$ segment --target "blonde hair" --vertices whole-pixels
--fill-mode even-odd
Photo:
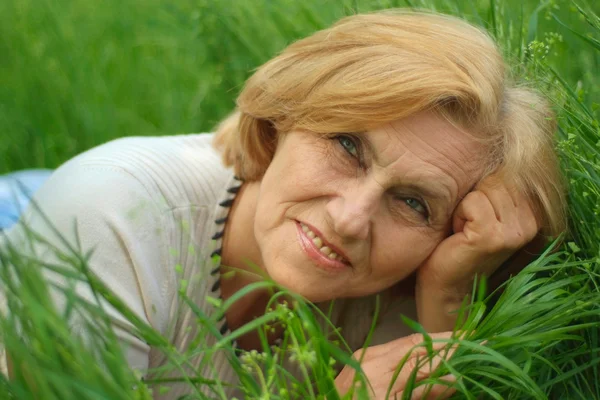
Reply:
[[[553,145],[555,126],[552,113],[544,100],[532,90],[511,85],[506,76],[504,61],[494,42],[487,33],[457,18],[438,14],[397,10],[346,17],[328,28],[290,45],[280,54],[259,68],[247,81],[237,100],[237,110],[219,125],[214,145],[221,150],[226,165],[233,166],[237,175],[246,180],[261,179],[273,156],[279,136],[295,128],[320,133],[343,132],[363,132],[425,110],[433,110],[486,141],[490,150],[487,158],[486,175],[497,173],[528,195],[545,235],[556,236],[566,228],[563,183]]]

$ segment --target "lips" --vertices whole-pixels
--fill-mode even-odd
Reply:
[[[321,232],[313,226],[309,224],[300,221],[296,221],[298,228],[303,240],[302,239],[305,250],[311,249],[310,254],[314,259],[316,255],[316,258],[322,258],[329,262],[326,264],[335,264],[338,268],[343,266],[347,267],[351,265],[347,256],[340,248],[325,240]]]

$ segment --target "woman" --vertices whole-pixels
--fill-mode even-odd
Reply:
[[[348,17],[331,27],[293,44],[254,73],[237,99],[238,110],[219,126],[215,135],[182,135],[170,137],[120,139],[81,154],[60,167],[35,195],[36,202],[61,234],[74,243],[79,235],[82,251],[95,249],[89,265],[143,319],[166,335],[179,350],[189,346],[195,323],[190,309],[181,305],[177,293],[180,279],[188,282],[187,295],[208,315],[214,310],[205,297],[228,297],[257,278],[248,261],[278,283],[321,305],[338,298],[332,317],[355,350],[361,348],[371,323],[370,297],[381,292],[389,298],[412,295],[397,285],[414,276],[414,301],[419,322],[431,333],[453,329],[456,309],[470,292],[475,275],[490,275],[536,236],[554,236],[564,229],[563,192],[552,140],[554,126],[546,103],[532,91],[514,86],[507,80],[504,63],[493,41],[483,31],[455,18],[425,13],[388,12]],[[392,372],[415,338],[407,337],[369,348],[362,364],[378,398],[384,394]],[[265,312],[269,294],[255,291],[228,310],[222,331],[240,326]],[[141,341],[121,332],[131,366],[142,369],[163,365],[164,356]],[[31,208],[21,220],[60,249],[62,245],[52,228]],[[206,376],[235,382],[235,377],[224,356],[215,354]],[[6,234],[8,240],[17,246],[26,242],[21,223]],[[346,366],[335,382],[341,392],[348,390],[352,373]],[[248,349],[259,347],[256,334],[240,338],[238,346]],[[49,247],[39,244],[31,251],[46,260],[55,257]],[[228,268],[249,272],[223,278]],[[166,395],[173,399],[182,393],[177,387]],[[221,265],[210,265],[213,255],[221,256]],[[401,378],[394,387],[395,394],[404,390]],[[126,322],[115,311],[114,320]],[[408,332],[395,330],[396,338]]]

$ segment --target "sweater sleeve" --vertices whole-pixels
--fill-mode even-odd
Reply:
[[[141,319],[163,333],[166,329],[174,282],[174,276],[164,266],[168,246],[164,213],[155,193],[150,192],[138,179],[122,168],[108,165],[87,165],[74,159],[57,170],[33,198],[34,205],[27,210],[20,224],[7,233],[5,239],[21,253],[52,263],[62,263],[53,246],[62,251],[70,251],[65,241],[82,254],[92,252],[88,264],[91,271],[107,285]],[[121,329],[115,329],[131,367],[144,370],[148,367],[149,346],[141,340]],[[23,226],[29,229],[47,240],[48,244],[39,243],[29,244]],[[118,312],[107,305],[106,309],[113,320],[126,325],[130,325]],[[87,285],[82,284],[76,287],[78,294],[93,302],[92,294]],[[60,285],[66,285],[65,278],[56,274],[48,274],[48,278]],[[64,299],[56,291],[53,295],[59,311],[64,307]],[[75,319],[74,329],[82,328]],[[46,217],[41,217],[38,207]]]

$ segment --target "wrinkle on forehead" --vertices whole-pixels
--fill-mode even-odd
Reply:
[[[483,171],[483,145],[467,133],[460,130],[445,120],[430,112],[417,114],[411,117],[388,124],[379,129],[380,133],[385,134],[385,138],[371,136],[376,143],[374,147],[378,149],[377,164],[391,175],[409,176],[414,180],[414,175],[426,177],[437,177],[436,181],[442,183],[452,195],[451,201],[455,202],[459,198],[463,197],[479,179]]]

